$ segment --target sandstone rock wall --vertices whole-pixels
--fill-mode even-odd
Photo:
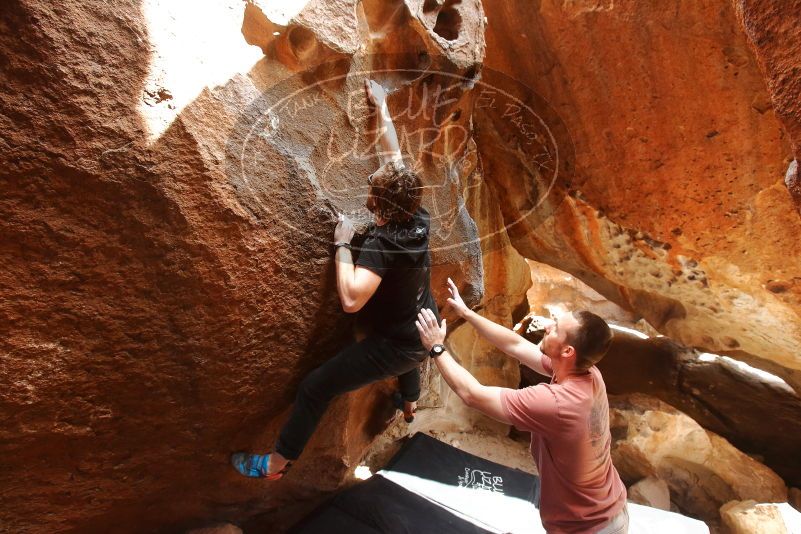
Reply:
[[[531,273],[532,285],[527,294],[531,314],[548,317],[555,309],[564,309],[577,310],[584,309],[591,310],[608,321],[627,327],[635,326],[638,321],[638,315],[608,300],[597,292],[575,277],[551,266],[527,259]]]
[[[777,5],[764,14],[747,2],[748,35],[766,35],[759,53],[776,54],[780,65],[766,83],[734,7],[725,0],[701,3],[670,2],[654,5],[635,1],[597,2],[544,0],[537,2],[487,0],[487,67],[510,73],[543,97],[562,117],[575,147],[575,177],[568,187],[573,191],[548,220],[530,219],[509,228],[512,242],[524,256],[567,270],[613,301],[639,313],[662,332],[687,345],[744,358],[783,377],[799,389],[801,362],[801,247],[801,221],[783,181],[792,158],[792,124],[785,131],[772,106],[771,94],[784,94],[782,117],[792,117],[793,102],[798,102],[795,43],[783,45],[780,36],[793,34],[799,12],[789,3]],[[497,188],[506,220],[517,220],[521,214],[514,200],[526,194],[511,180],[487,173]],[[502,165],[506,175],[521,176],[530,171],[504,154]]]
[[[794,151],[795,159],[788,167],[785,183],[795,202],[796,207],[801,211],[801,178],[797,163],[801,157],[801,83],[801,31],[799,21],[801,10],[801,2],[793,0],[779,4],[757,0],[732,0],[739,20],[765,76],[768,90],[778,119],[782,122],[788,134]]]
[[[424,203],[433,216],[434,286],[441,298],[446,275],[455,276],[474,305],[481,302],[486,284],[509,295],[495,312],[506,318],[525,298],[525,264],[500,237],[493,245],[479,239],[479,231],[504,231],[490,195],[469,192],[482,178],[471,131],[472,84],[484,55],[483,14],[480,2],[310,2],[298,12],[271,12],[269,3],[229,1],[184,4],[157,0],[47,2],[16,0],[5,6],[0,17],[2,161],[0,338],[0,492],[3,527],[18,532],[173,530],[207,520],[240,522],[299,499],[304,504],[284,509],[286,521],[312,504],[316,496],[341,484],[392,411],[386,383],[338,399],[292,476],[278,488],[238,478],[226,463],[231,450],[270,447],[302,376],[349,341],[351,321],[338,307],[329,245],[335,210],[346,211],[364,223],[365,177],[377,167],[362,83],[368,71],[394,92],[389,99],[409,162],[418,168],[428,189]],[[510,367],[498,375],[505,386],[517,383],[517,368]]]
[[[361,84],[368,72],[392,91],[389,101],[408,161],[418,167],[427,189],[425,204],[433,215],[434,289],[442,304],[446,276],[455,277],[468,300],[489,317],[509,324],[518,316],[528,283],[523,255],[563,268],[684,343],[758,359],[799,387],[800,223],[783,181],[792,155],[793,84],[766,84],[762,75],[787,71],[769,58],[785,53],[758,37],[763,21],[748,5],[678,3],[517,1],[313,0],[296,9],[258,0],[185,3],[164,0],[84,1],[11,0],[0,14],[0,229],[4,270],[0,273],[0,494],[3,526],[15,532],[168,530],[225,520],[238,523],[266,512],[271,526],[300,514],[323,492],[341,484],[392,411],[387,382],[337,400],[305,456],[279,488],[237,478],[225,463],[230,450],[270,446],[302,376],[349,341],[351,320],[338,309],[329,244],[335,210],[347,211],[364,223],[365,176],[377,166]],[[452,346],[484,382],[513,386],[518,370],[477,340],[469,328],[453,324]],[[493,424],[466,411],[441,388],[441,402],[457,430]],[[546,127],[530,127],[521,110],[530,107]],[[558,181],[549,185],[546,170],[557,171]],[[788,138],[770,104],[780,110]],[[500,106],[499,83],[508,101]]]

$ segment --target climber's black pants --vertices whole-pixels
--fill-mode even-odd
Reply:
[[[380,380],[395,376],[399,378],[399,389],[404,400],[412,402],[418,400],[420,393],[420,381],[419,366],[428,354],[421,348],[403,348],[381,337],[371,336],[347,347],[312,372],[301,382],[290,418],[283,426],[275,450],[288,459],[293,460],[298,458],[309,440],[332,399],[340,394],[351,391]]]

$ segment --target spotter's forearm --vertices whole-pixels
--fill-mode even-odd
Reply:
[[[464,403],[471,406],[473,394],[481,385],[476,378],[465,369],[446,351],[442,354],[434,359],[440,373],[448,385]]]

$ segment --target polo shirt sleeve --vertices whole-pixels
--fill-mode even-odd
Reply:
[[[558,428],[558,405],[550,384],[539,384],[518,390],[506,389],[501,390],[501,399],[503,407],[509,419],[518,430],[539,433],[550,433]]]
[[[368,269],[383,278],[390,267],[388,254],[384,250],[384,248],[380,240],[372,236],[366,238],[362,245],[355,263],[356,266],[360,266]]]

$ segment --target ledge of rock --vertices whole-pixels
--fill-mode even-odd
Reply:
[[[360,49],[361,43],[358,26],[357,7],[358,3],[354,0],[345,2],[329,2],[318,0],[306,3],[299,12],[293,14],[294,6],[258,0],[251,0],[246,3],[242,31],[247,43],[260,47],[265,54],[277,56],[286,64],[298,69],[316,64],[352,56]]]

